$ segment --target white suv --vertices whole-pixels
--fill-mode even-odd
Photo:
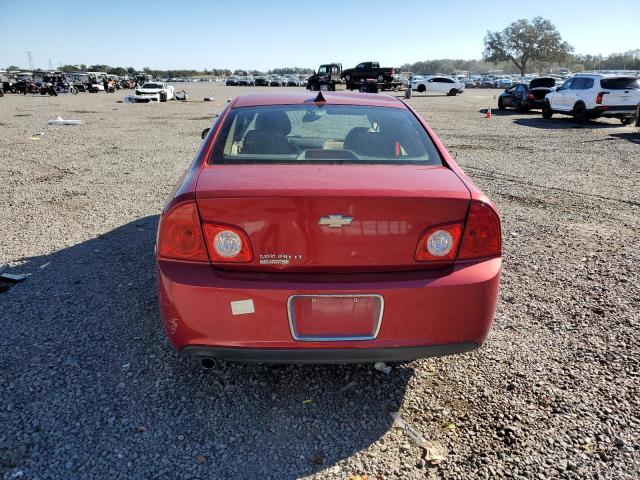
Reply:
[[[553,113],[561,113],[573,116],[578,123],[584,123],[591,119],[602,117],[612,117],[619,118],[624,125],[632,123],[635,117],[636,108],[640,102],[640,78],[628,75],[580,74],[566,80],[557,90],[546,95],[542,111],[542,116],[547,119],[552,117]]]
[[[450,96],[454,96],[459,93],[463,93],[465,87],[464,83],[452,78],[444,76],[429,76],[427,77],[417,77],[411,80],[411,89],[420,92],[430,91],[444,93]]]

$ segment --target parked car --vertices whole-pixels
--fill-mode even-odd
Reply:
[[[227,78],[226,82],[225,83],[226,86],[235,86],[239,85],[239,78],[234,76]]]
[[[269,86],[269,80],[264,76],[258,76],[256,77],[255,78],[255,85],[258,86]]]
[[[577,122],[582,123],[600,117],[611,117],[620,119],[623,124],[631,124],[634,120],[636,107],[640,102],[640,79],[630,75],[589,74],[579,74],[565,81],[557,90],[546,95],[542,111],[542,117],[549,119],[555,112],[573,116]]]
[[[269,77],[269,86],[283,86],[282,81],[282,79],[278,76],[277,76],[274,75]]]
[[[495,79],[490,77],[482,77],[479,82],[479,87],[484,88],[496,88],[497,84]]]
[[[492,323],[498,293],[501,264],[501,230],[499,216],[493,204],[463,172],[424,121],[410,107],[395,97],[352,93],[314,92],[267,93],[244,95],[233,99],[217,121],[219,126],[206,137],[187,174],[179,182],[161,215],[155,252],[159,304],[165,331],[173,346],[183,354],[237,361],[342,363],[405,360],[470,351],[482,345]]]
[[[163,82],[148,82],[143,85],[135,90],[135,95],[140,97],[157,95],[160,102],[165,102],[168,100],[172,100],[175,96],[174,91],[174,87]]]
[[[289,77],[286,77],[286,86],[292,86],[296,87],[299,86],[299,82],[298,79],[291,76],[287,76]]]
[[[394,69],[387,67],[380,67],[379,62],[362,62],[355,67],[350,69],[346,69],[342,70],[342,77],[347,83],[358,82],[364,80],[375,80],[380,83],[385,82],[393,82]]]
[[[499,77],[495,79],[495,88],[507,88],[512,86],[513,82],[511,78],[512,77],[502,76],[504,77]]]
[[[530,109],[539,109],[543,108],[546,95],[555,90],[555,79],[550,77],[542,77],[532,80],[529,84],[523,83],[519,83],[506,89],[498,98],[498,109],[503,110],[509,107],[522,111],[526,111]]]
[[[468,78],[464,80],[465,89],[466,88],[475,88],[478,86],[478,82],[477,81],[470,78]]]
[[[444,76],[429,76],[421,79],[412,79],[411,84],[411,89],[422,93],[427,91],[443,93],[450,96],[455,96],[456,94],[463,93],[465,88],[464,84],[452,78]]]

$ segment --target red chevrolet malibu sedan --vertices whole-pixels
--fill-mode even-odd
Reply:
[[[319,93],[272,93],[243,95],[230,102],[210,130],[187,173],[177,185],[160,218],[156,247],[158,299],[167,336],[178,351],[186,354],[236,361],[340,363],[407,360],[470,351],[481,345],[490,330],[497,300],[501,263],[501,225],[495,206],[465,175],[424,120],[409,105],[391,96],[323,92]]]

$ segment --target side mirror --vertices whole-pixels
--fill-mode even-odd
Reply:
[[[206,128],[202,131],[201,135],[202,139],[206,139],[205,138],[209,132],[210,130],[210,128]]]

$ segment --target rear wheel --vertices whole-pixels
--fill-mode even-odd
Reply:
[[[425,92],[426,90],[426,88],[424,84],[419,84],[417,87],[417,91],[421,93]]]
[[[588,122],[588,118],[585,105],[582,103],[578,103],[574,106],[573,111],[573,116],[575,121],[580,124],[584,124]]]
[[[623,125],[630,125],[634,120],[634,118],[632,117],[627,117],[625,118],[621,118],[620,120]]]
[[[553,112],[549,103],[550,102],[546,102],[543,104],[542,111],[542,117],[546,119],[548,119],[552,118]]]
[[[78,89],[75,87],[71,87],[71,89],[70,90],[73,95],[77,95],[78,93]]]
[[[450,96],[454,96],[458,93],[457,89],[454,88],[450,90],[447,95]]]
[[[504,105],[502,97],[499,97],[498,102],[498,109],[501,110],[505,110],[506,108],[506,106]]]
[[[379,83],[383,83],[384,81],[384,75],[380,74],[379,76],[378,74],[377,80]]]
[[[350,82],[352,81],[352,78],[350,74],[346,74],[348,75],[345,75],[345,81],[349,83]]]

